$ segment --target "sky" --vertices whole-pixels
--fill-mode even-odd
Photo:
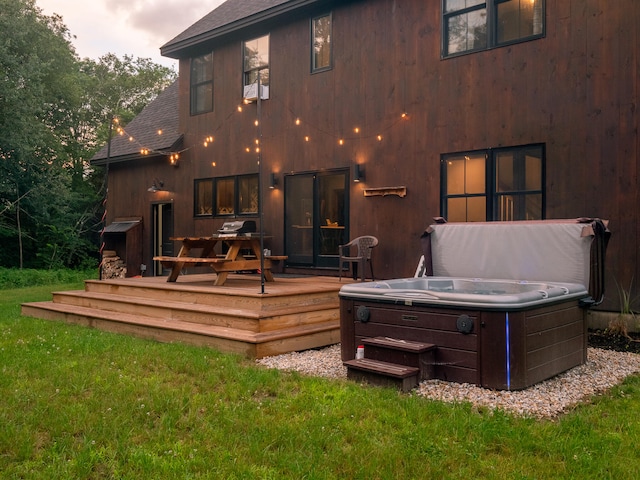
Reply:
[[[82,58],[88,57],[95,60],[108,53],[113,53],[122,58],[125,54],[135,57],[148,58],[157,63],[178,70],[177,60],[160,56],[160,47],[221,4],[224,0],[199,1],[195,0],[92,0],[88,1],[70,0],[36,0],[36,4],[46,15],[59,14],[73,37],[72,42],[78,55]]]

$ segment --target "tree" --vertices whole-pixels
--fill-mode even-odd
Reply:
[[[71,43],[72,38],[60,16],[45,16],[32,0],[0,0],[0,265],[42,267],[76,266],[97,259],[97,237],[102,179],[102,172],[92,172],[88,162],[100,144],[106,141],[111,117],[116,115],[127,121],[132,118],[167,85],[175,79],[176,73],[147,59],[134,59],[127,55],[122,60],[109,53],[96,62],[88,59],[80,60]]]
[[[86,58],[79,64],[83,78],[85,95],[83,108],[77,117],[78,130],[86,150],[92,154],[107,141],[110,123],[112,119],[117,117],[123,126],[133,119],[150,101],[175,80],[177,74],[169,68],[153,63],[150,59],[140,58],[125,55],[122,59],[110,53],[101,57],[97,62]]]
[[[58,16],[47,17],[42,15],[31,0],[0,0],[0,71],[3,78],[0,82],[0,196],[3,206],[0,219],[0,238],[17,237],[17,248],[3,249],[4,263],[23,266],[24,248],[29,242],[35,240],[34,233],[37,229],[37,210],[43,207],[33,209],[36,199],[45,198],[50,206],[51,189],[64,188],[64,176],[60,169],[65,160],[57,133],[64,122],[64,111],[73,107],[75,91],[71,80],[77,70],[74,66],[77,61],[70,44],[68,31]]]

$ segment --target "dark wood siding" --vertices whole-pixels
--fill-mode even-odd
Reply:
[[[610,220],[613,234],[609,249],[608,299],[616,298],[614,278],[624,286],[640,276],[638,261],[638,163],[640,156],[638,129],[640,3],[635,0],[546,0],[546,34],[545,38],[446,59],[440,58],[441,30],[440,2],[417,0],[374,0],[336,3],[333,9],[333,69],[322,73],[310,74],[309,23],[312,11],[267,30],[254,30],[226,43],[208,46],[214,53],[214,113],[189,116],[189,58],[180,60],[181,124],[187,150],[174,173],[183,189],[175,192],[175,231],[181,234],[209,234],[223,219],[193,219],[192,179],[257,172],[256,154],[243,151],[255,139],[255,103],[237,112],[242,92],[242,40],[270,33],[271,98],[263,103],[263,166],[265,172],[290,173],[365,165],[366,182],[350,186],[350,236],[373,234],[381,241],[375,253],[376,274],[386,278],[412,276],[420,254],[419,236],[434,216],[440,215],[440,158],[443,153],[538,143],[546,145],[546,218],[597,216]],[[283,191],[265,189],[265,218],[273,252],[283,252]],[[407,186],[407,196],[363,197],[363,187]],[[201,144],[207,135],[215,136],[214,145],[205,149]],[[408,119],[400,120],[401,112],[408,112]],[[338,146],[338,138],[345,138],[345,145]],[[383,134],[381,143],[374,137]]]

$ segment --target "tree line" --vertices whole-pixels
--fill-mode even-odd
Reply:
[[[79,58],[72,44],[73,37],[59,15],[46,16],[35,4],[35,0],[0,0],[0,267],[19,268],[89,268],[98,264],[98,247],[105,182],[104,170],[92,168],[89,161],[96,151],[107,142],[112,118],[117,117],[124,126],[142,110],[144,106],[176,78],[176,72],[149,60],[125,55],[122,59],[109,52],[97,60]]]

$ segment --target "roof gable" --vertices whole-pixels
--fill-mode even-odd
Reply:
[[[161,55],[173,58],[181,58],[189,50],[204,42],[211,41],[250,26],[258,24],[267,20],[303,7],[320,3],[319,0],[228,0],[161,47]]]

